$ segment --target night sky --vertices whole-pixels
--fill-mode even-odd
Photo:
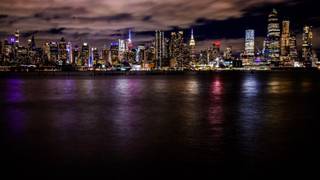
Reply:
[[[2,40],[17,29],[20,29],[22,36],[22,41],[26,41],[34,32],[38,44],[47,41],[56,41],[63,37],[75,44],[82,42],[89,42],[92,46],[99,47],[116,40],[119,38],[126,38],[126,34],[129,28],[133,30],[133,42],[135,45],[152,40],[156,29],[164,30],[169,38],[169,32],[173,30],[184,30],[188,37],[190,32],[189,27],[194,28],[198,49],[209,46],[213,40],[222,40],[222,49],[226,46],[232,46],[235,51],[243,50],[244,42],[244,31],[248,28],[252,28],[256,30],[258,48],[261,48],[263,38],[266,34],[267,26],[267,15],[274,7],[278,10],[281,17],[291,21],[291,27],[298,35],[300,41],[302,28],[304,24],[311,25],[314,27],[314,44],[315,48],[320,48],[320,12],[318,7],[313,0],[195,0],[0,0],[0,36]]]

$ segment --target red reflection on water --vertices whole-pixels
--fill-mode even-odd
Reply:
[[[224,118],[223,99],[223,89],[224,91],[223,83],[219,77],[217,77],[213,79],[213,80],[210,87],[211,92],[210,95],[210,104],[208,118],[210,123],[212,127],[213,139],[216,142],[220,142],[222,138],[223,134],[223,124]]]

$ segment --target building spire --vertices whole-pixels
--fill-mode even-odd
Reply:
[[[191,46],[195,46],[194,34],[193,29],[191,29],[191,33],[190,44],[189,45]]]

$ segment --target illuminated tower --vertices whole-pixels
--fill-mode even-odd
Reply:
[[[72,63],[80,66],[82,65],[80,58],[80,53],[78,45],[75,45],[73,49],[72,50],[72,56],[73,60],[72,58]]]
[[[31,39],[28,40],[28,49],[29,51],[37,49],[36,48],[36,47],[34,35],[32,35]]]
[[[58,59],[59,52],[58,48],[58,44],[55,42],[50,42],[49,45],[49,50],[50,48],[49,55],[49,61],[53,63],[57,63]]]
[[[157,30],[155,33],[155,56],[156,64],[155,64],[157,69],[161,69],[162,68],[162,64],[165,57],[165,43],[164,32]]]
[[[120,62],[122,62],[124,59],[125,54],[126,50],[126,45],[125,40],[119,39],[118,47],[119,49],[118,50],[118,54]]]
[[[288,20],[282,22],[282,26],[281,41],[281,61],[287,61],[289,57],[288,54],[289,56],[290,45],[289,47],[290,35],[290,21],[286,21]]]
[[[127,42],[126,45],[126,49],[125,47],[126,51],[131,51],[133,47],[132,40],[132,33],[130,29],[129,29]]]
[[[68,64],[72,64],[73,62],[73,56],[72,43],[70,42],[68,42],[66,47],[67,53],[67,62]]]
[[[60,62],[58,63],[62,64],[66,64],[68,56],[67,51],[67,44],[64,38],[62,37],[59,43],[59,60]]]
[[[82,44],[81,53],[81,65],[84,66],[89,66],[90,52],[89,46],[88,43],[84,43]]]
[[[91,51],[92,51],[91,54],[91,58],[93,63],[91,64],[97,65],[99,63],[100,57],[99,53],[98,48],[92,48]]]
[[[191,61],[194,62],[196,58],[195,50],[196,48],[196,43],[194,37],[194,32],[192,28],[191,31],[191,36],[189,44],[190,48]]]
[[[304,62],[306,65],[310,65],[312,61],[312,38],[313,40],[312,27],[310,26],[306,26],[303,28],[302,41],[302,58]]]
[[[268,21],[268,33],[267,37],[268,41],[268,47],[267,45],[268,51],[268,60],[269,60],[275,64],[279,64],[278,63],[280,59],[280,26],[278,18],[278,13],[274,8],[273,11],[269,14]]]
[[[112,42],[110,46],[110,50],[111,62],[113,66],[114,66],[120,63],[119,56],[119,42]]]
[[[19,41],[20,35],[20,31],[18,29],[15,31],[14,38],[15,36],[15,40],[14,44],[17,46],[19,46],[20,39]]]
[[[246,58],[243,60],[246,61],[242,63],[247,64],[251,64],[253,61],[255,53],[255,30],[251,29],[247,29],[249,30],[246,30],[245,35],[245,52]]]
[[[294,62],[297,61],[298,61],[298,56],[297,45],[296,36],[293,34],[290,35],[289,44],[289,57],[290,57],[289,59]]]

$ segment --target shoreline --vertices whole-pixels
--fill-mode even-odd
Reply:
[[[0,71],[0,77],[37,77],[58,77],[65,76],[70,77],[74,76],[85,77],[89,77],[110,76],[138,76],[161,75],[206,75],[224,73],[270,73],[279,72],[296,73],[294,72],[311,73],[320,72],[320,70],[316,69],[294,68],[287,69],[281,68],[276,68],[269,70],[221,70],[199,71],[43,71],[21,72]]]

